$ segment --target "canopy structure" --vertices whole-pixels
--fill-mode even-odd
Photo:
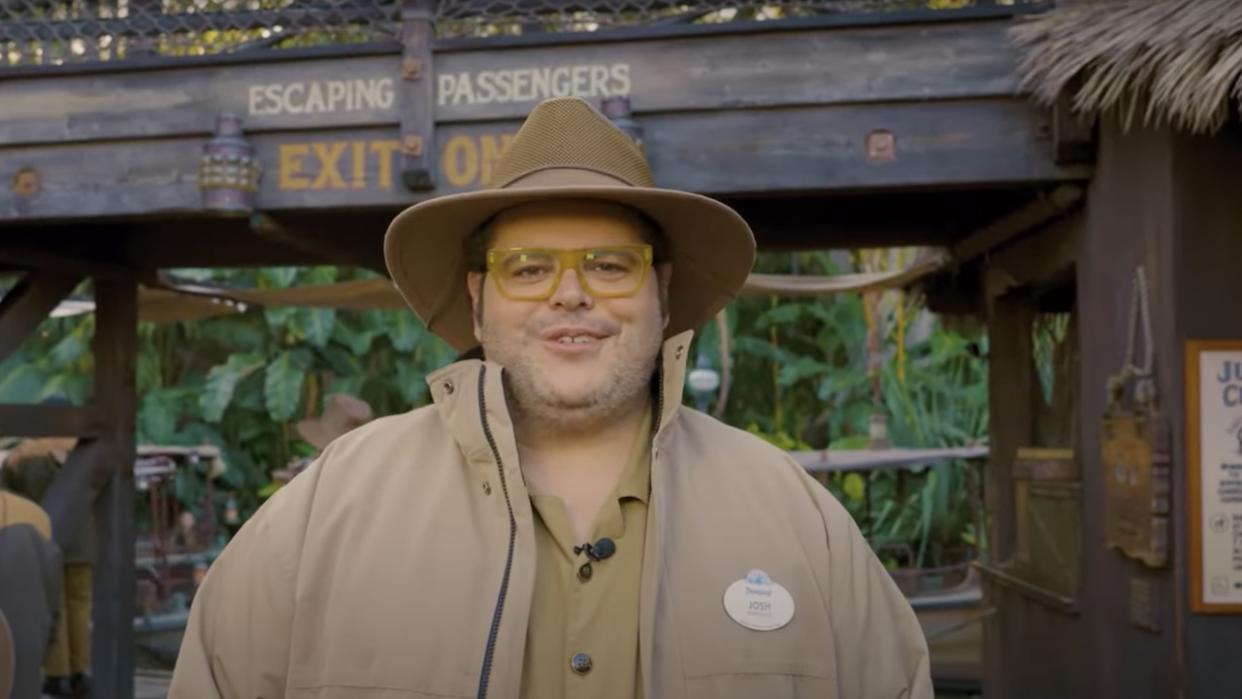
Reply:
[[[1217,133],[1242,102],[1242,3],[1226,0],[1102,0],[1065,3],[1058,11],[1037,16],[1016,25],[1012,33],[1024,53],[1018,67],[1024,87],[1049,106],[1066,97],[1076,113],[1088,117],[1116,111],[1124,126],[1168,126],[1194,134]]]
[[[271,289],[241,288],[182,283],[166,278],[156,287],[140,287],[138,293],[138,317],[141,322],[163,323],[192,320],[243,312],[250,306],[298,306],[356,310],[405,308],[405,302],[388,279],[376,277],[321,285]],[[938,251],[919,258],[906,268],[886,272],[847,274],[831,276],[751,274],[740,295],[821,296],[836,294],[871,292],[906,288],[930,276],[944,267],[949,259],[947,253]],[[94,303],[89,299],[70,298],[62,301],[52,314],[55,318],[94,312]]]

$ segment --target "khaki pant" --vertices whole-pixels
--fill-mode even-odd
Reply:
[[[91,563],[66,563],[63,569],[62,596],[55,637],[45,662],[45,672],[50,677],[65,677],[75,674],[88,672],[91,660],[91,620],[93,573]]]

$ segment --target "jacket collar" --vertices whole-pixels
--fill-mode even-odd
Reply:
[[[455,362],[428,375],[426,379],[433,401],[456,438],[466,451],[467,458],[489,458],[487,442],[480,423],[480,397],[485,401],[485,408],[493,432],[512,434],[512,423],[508,414],[502,378],[503,368],[494,362],[472,359]],[[660,383],[661,408],[656,437],[671,423],[682,403],[688,354],[694,331],[686,331],[667,338],[662,347],[660,361]],[[478,385],[481,378],[485,385]]]

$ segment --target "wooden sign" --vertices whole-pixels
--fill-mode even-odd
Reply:
[[[1168,432],[1163,419],[1151,415],[1115,410],[1103,417],[1101,459],[1106,487],[1107,503],[1105,544],[1151,567],[1166,566],[1168,555],[1168,515],[1169,509]]]
[[[1187,463],[1189,506],[1191,610],[1201,613],[1242,613],[1242,340],[1188,340],[1185,344],[1188,454]]]

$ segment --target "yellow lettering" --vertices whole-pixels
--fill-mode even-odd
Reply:
[[[310,185],[310,180],[302,174],[302,170],[305,158],[308,154],[309,148],[307,144],[280,144],[279,149],[279,168],[278,187],[283,190],[300,190],[305,189]]]
[[[366,143],[362,141],[355,141],[351,143],[352,151],[352,160],[353,170],[352,185],[354,189],[363,189],[365,185]]]
[[[319,174],[311,184],[311,188],[316,190],[325,189],[346,189],[347,186],[338,169],[338,163],[346,147],[347,143],[313,143],[312,147],[316,156],[319,160],[320,166]]]
[[[452,185],[459,187],[466,187],[474,183],[479,173],[479,150],[474,141],[466,136],[459,135],[450,139],[445,148],[442,160],[442,171]]]
[[[400,143],[397,139],[374,141],[370,143],[370,151],[378,156],[378,186],[385,188],[391,188],[393,183],[392,175],[393,171],[393,157],[400,149]]]
[[[482,170],[480,184],[487,185],[491,183],[492,171],[494,165],[514,138],[514,134],[489,135],[482,136],[480,140],[482,157],[481,168]]]

